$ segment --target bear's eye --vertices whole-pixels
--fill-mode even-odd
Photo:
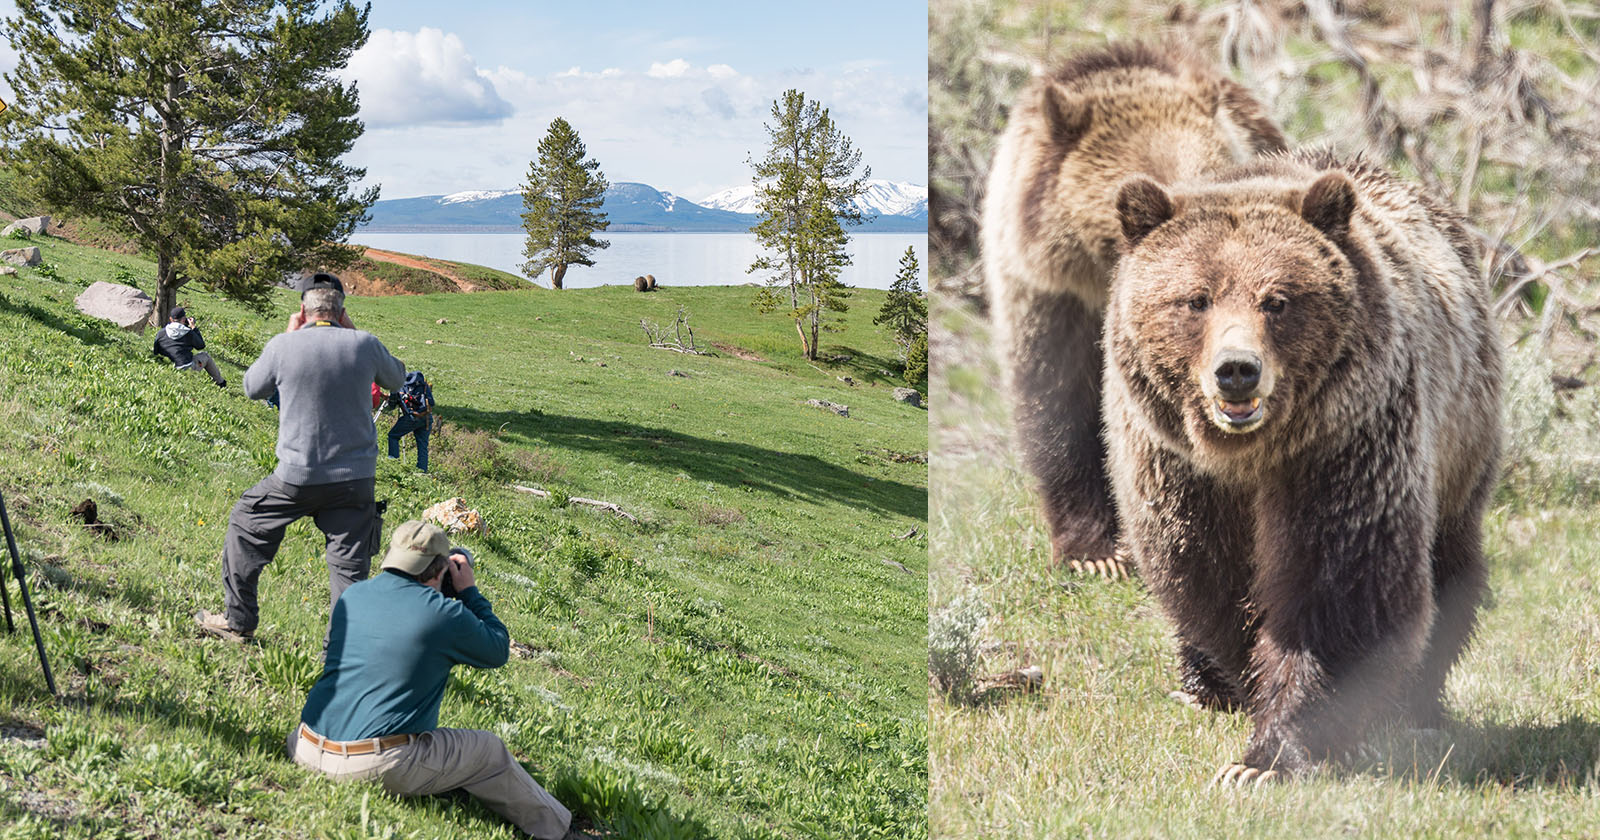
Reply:
[[[1193,297],[1188,300],[1188,305],[1191,310],[1198,312],[1205,312],[1209,307],[1210,302],[1208,296],[1204,294],[1200,294]]]
[[[1275,295],[1265,299],[1259,307],[1264,311],[1270,313],[1277,313],[1283,311],[1287,303],[1287,299],[1281,296]]]

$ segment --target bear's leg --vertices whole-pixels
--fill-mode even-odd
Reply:
[[[1038,483],[1055,564],[1110,577],[1122,577],[1129,571],[1116,556],[1116,522],[1105,466],[1105,452],[1101,434],[1101,314],[1070,293],[1020,293],[999,316],[1008,321],[1005,337],[1014,419],[1023,461]]]
[[[1169,694],[1173,699],[1201,710],[1233,712],[1242,707],[1242,698],[1236,679],[1227,675],[1210,656],[1192,645],[1183,644],[1180,650],[1180,666],[1181,688]]]
[[[1253,514],[1247,497],[1214,482],[1178,456],[1143,436],[1131,424],[1117,419],[1118,431],[1111,436],[1120,510],[1124,511],[1125,536],[1145,583],[1174,623],[1180,643],[1181,690],[1172,694],[1177,700],[1204,708],[1227,709],[1241,705],[1254,624],[1245,609],[1249,593]]]
[[[1251,598],[1260,610],[1258,640],[1251,659],[1255,681],[1250,702],[1254,728],[1244,759],[1220,772],[1223,783],[1239,783],[1268,774],[1300,775],[1325,759],[1344,755],[1359,745],[1371,721],[1394,713],[1419,671],[1433,613],[1427,493],[1408,484],[1403,448],[1361,446],[1286,470],[1285,480],[1264,486],[1259,494],[1256,569]]]
[[[1435,615],[1422,668],[1407,701],[1407,711],[1412,725],[1425,728],[1437,728],[1443,721],[1442,690],[1448,673],[1462,653],[1474,628],[1477,610],[1486,588],[1486,566],[1482,550],[1481,513],[1475,507],[1471,513],[1442,524],[1433,547]]]

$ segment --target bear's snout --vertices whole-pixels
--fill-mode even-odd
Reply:
[[[1253,397],[1261,379],[1262,361],[1259,355],[1247,350],[1228,348],[1219,352],[1214,361],[1214,373],[1218,390],[1221,396],[1230,401],[1242,402]]]

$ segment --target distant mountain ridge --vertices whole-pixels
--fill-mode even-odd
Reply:
[[[697,203],[641,183],[625,182],[610,185],[602,207],[611,222],[610,232],[747,232],[759,220],[754,210],[754,187],[740,187],[720,192]],[[523,208],[520,190],[473,190],[450,194],[378,201],[370,210],[371,219],[361,230],[372,232],[520,232]],[[869,181],[869,191],[858,204],[865,214],[875,217],[856,229],[865,232],[925,232],[927,223],[927,187],[899,182]]]

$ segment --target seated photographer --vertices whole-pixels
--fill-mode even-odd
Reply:
[[[218,387],[226,387],[226,382],[217,364],[208,353],[202,352],[206,345],[194,319],[188,316],[183,306],[172,309],[168,324],[158,333],[151,354],[168,358],[178,371],[197,371],[204,370]]]
[[[336,779],[379,779],[387,792],[397,796],[426,795],[462,788],[534,838],[562,838],[570,825],[571,813],[533,780],[496,735],[485,731],[437,728],[440,705],[451,667],[459,663],[482,668],[501,667],[509,658],[509,635],[476,585],[469,551],[451,547],[443,531],[430,524],[410,520],[396,528],[378,576],[350,585],[335,605],[324,673],[308,694],[299,725],[289,733],[288,750],[298,764]]]

